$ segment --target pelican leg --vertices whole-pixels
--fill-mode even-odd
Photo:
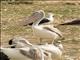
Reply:
[[[42,38],[39,38],[38,36],[38,44],[41,45],[42,43]]]
[[[54,41],[53,39],[51,43],[52,43],[53,45]]]
[[[42,38],[40,38],[40,44],[42,44]]]
[[[53,44],[57,41],[59,40],[57,39],[53,40],[52,39],[52,44]]]

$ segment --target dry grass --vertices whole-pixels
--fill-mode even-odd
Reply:
[[[80,18],[80,3],[76,4],[75,5],[75,1],[74,4],[67,4],[63,2],[53,3],[55,2],[51,3],[45,3],[45,2],[44,0],[44,4],[40,2],[36,1],[38,2],[34,2],[33,4],[11,4],[3,3],[2,1],[1,6],[1,41],[3,45],[5,41],[6,42],[10,39],[15,36],[21,36],[26,38],[30,40],[30,42],[35,43],[39,43],[39,39],[38,41],[37,37],[33,37],[32,35],[32,31],[31,27],[27,26],[21,26],[18,24],[21,19],[22,21],[22,18],[28,16],[34,11],[41,9],[45,11],[46,13],[50,11],[54,13],[55,15],[55,21],[56,19],[55,23],[60,24],[58,23],[63,23],[65,21],[70,20],[76,18]],[[80,26],[58,26],[58,27],[62,32],[65,38],[63,41],[62,39],[62,41],[64,48],[65,52],[64,50],[64,55],[68,55],[69,56],[75,60],[80,60]],[[49,41],[51,40],[47,39],[48,42],[51,42]],[[62,59],[65,60],[67,59]],[[45,40],[44,41],[45,43]]]

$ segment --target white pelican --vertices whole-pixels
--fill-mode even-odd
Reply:
[[[0,54],[2,54],[1,58],[3,59],[4,58],[8,59],[8,60],[12,60],[15,59],[15,60],[18,60],[19,59],[20,60],[24,59],[24,60],[51,60],[52,58],[51,58],[51,53],[47,52],[43,50],[36,45],[33,45],[31,43],[29,43],[30,42],[24,39],[25,38],[18,37],[13,39],[13,40],[12,39],[9,41],[9,44],[11,45],[8,47],[6,48],[1,47],[1,51]],[[10,46],[14,46],[15,48],[9,48]],[[20,46],[17,46],[17,45],[20,45]],[[5,56],[3,56],[4,54]],[[23,43],[21,44],[21,43]],[[22,45],[22,44],[24,44]],[[21,44],[21,45],[20,44]],[[27,45],[26,44],[27,44]],[[18,48],[17,48],[18,47]],[[20,57],[20,58],[19,58]]]
[[[35,36],[40,37],[40,43],[42,39],[43,38],[47,38],[45,39],[49,38],[54,40],[52,41],[55,42],[53,41],[59,37],[63,37],[61,31],[60,31],[56,28],[51,25],[42,25],[44,24],[39,25],[40,21],[42,21],[42,20],[44,17],[45,16],[44,11],[40,10],[41,11],[36,11],[36,13],[37,13],[39,17],[37,18],[35,19],[37,19],[32,25],[33,35]]]
[[[40,38],[40,42],[41,42],[42,38],[45,38],[48,39],[46,38],[50,39],[49,38],[53,40],[53,41],[59,37],[62,37],[62,33],[56,28],[51,25],[44,25],[39,23],[42,21],[44,21],[44,22],[41,23],[46,23],[45,21],[50,21],[49,20],[51,21],[47,23],[53,23],[52,22],[54,21],[53,16],[55,16],[51,13],[48,13],[48,17],[46,18],[45,19],[45,14],[43,10],[40,10],[35,12],[30,16],[28,17],[26,21],[24,21],[24,25],[27,24],[28,26],[28,24],[33,22],[32,27],[34,37],[35,36],[39,37]]]
[[[11,39],[10,39],[8,44],[9,44],[11,48],[15,48],[16,45],[16,49],[18,47],[19,48],[20,46],[20,48],[25,46],[29,46],[29,47],[33,46],[29,41],[24,38],[20,37],[15,37]]]
[[[32,54],[33,53],[30,54],[30,52],[32,52],[36,54],[33,56],[32,57],[35,57],[32,59],[37,60],[44,60],[44,53],[42,49],[34,45],[33,45],[27,40],[21,37],[16,37],[14,38],[9,41],[9,46],[10,44],[9,48],[10,48],[11,45],[11,48],[14,48],[14,52],[15,51],[17,51],[15,48],[16,47],[17,49],[17,47],[22,50],[19,51],[22,51],[27,54],[29,54],[31,57]],[[6,50],[8,49],[3,49],[3,50],[1,48],[2,51]],[[10,49],[9,50],[13,51],[13,49]],[[5,53],[8,52],[7,50]],[[8,54],[11,52],[7,53]],[[19,54],[21,54],[20,52]],[[17,56],[16,58],[18,58]],[[21,58],[23,58],[22,56]],[[25,51],[25,49],[26,49],[26,50]],[[17,53],[18,52],[16,52],[16,53]],[[12,54],[12,56],[13,56],[13,55]]]
[[[44,55],[46,53],[48,54],[48,57],[52,56],[53,57],[53,60],[55,58],[55,59],[59,59],[60,60],[62,58],[62,53],[63,53],[63,45],[61,44],[61,41],[56,41],[56,42],[54,42],[53,44],[46,44],[46,45],[34,45],[32,44],[35,47],[39,48],[38,48],[43,50]],[[31,45],[31,43],[28,40],[24,39],[23,41],[26,42],[26,43],[21,42],[23,43],[23,45],[22,46],[20,45],[21,44],[20,40],[22,40],[21,38],[19,41],[16,41],[17,40],[13,41],[14,39],[12,41],[11,40],[9,41],[11,43],[11,45],[14,45],[14,42],[16,42],[15,48],[19,47],[17,45],[20,45],[19,48],[21,47],[23,47],[24,44],[24,48],[26,48],[28,46],[29,43]],[[49,53],[47,53],[48,51]],[[20,44],[19,44],[20,41]],[[17,39],[18,40],[18,39]],[[18,43],[17,43],[18,42]],[[50,54],[51,53],[51,54]]]

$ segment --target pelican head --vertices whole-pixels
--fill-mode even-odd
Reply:
[[[27,45],[32,45],[29,41],[21,37],[14,37],[13,39],[9,40],[9,44],[8,42],[9,45],[14,45],[10,48],[17,47],[23,47]]]
[[[47,19],[51,21],[49,22],[52,23],[54,22],[54,14],[50,12],[49,12],[47,16]]]
[[[54,14],[52,13],[48,13],[48,16],[54,17]]]
[[[13,39],[10,39],[8,43],[11,47],[11,48],[15,48],[15,45],[13,45],[14,43],[13,44]],[[11,46],[12,45],[14,46]]]

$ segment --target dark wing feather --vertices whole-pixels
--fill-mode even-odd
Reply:
[[[57,32],[53,30],[48,27],[42,27],[45,29],[49,31],[53,32],[57,34],[61,37],[63,36]]]
[[[41,21],[39,24],[39,25],[42,24],[50,22],[49,21],[49,20],[45,18],[42,20]],[[34,22],[30,23],[28,24],[30,25],[34,24],[32,23]]]
[[[67,22],[59,25],[80,25],[80,20],[74,20],[70,22]]]
[[[49,20],[45,18],[38,24],[48,23],[49,21]]]

